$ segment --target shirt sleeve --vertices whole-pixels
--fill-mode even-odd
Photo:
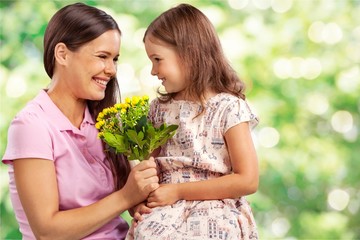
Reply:
[[[49,130],[45,121],[39,116],[35,113],[31,112],[22,112],[16,116],[11,123],[8,132],[8,136],[7,147],[4,155],[2,160],[4,164],[9,164],[13,160],[17,159],[30,158],[37,158],[53,160],[53,154],[52,139]]]
[[[223,122],[224,122],[224,133],[229,129],[234,126],[243,122],[249,122],[250,129],[254,128],[258,125],[259,121],[258,117],[253,113],[250,107],[246,101],[240,98],[235,101],[231,102],[226,108],[223,117],[225,118]]]

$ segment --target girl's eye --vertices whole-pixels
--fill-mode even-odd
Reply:
[[[154,58],[154,60],[158,62],[159,61],[162,59],[158,58]]]
[[[114,62],[118,62],[118,57],[117,57],[113,59]]]

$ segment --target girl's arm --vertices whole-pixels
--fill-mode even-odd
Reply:
[[[225,138],[233,170],[233,174],[228,175],[213,179],[201,181],[176,184],[164,184],[150,194],[148,200],[148,206],[151,207],[162,206],[172,204],[181,199],[188,200],[209,200],[231,198],[236,198],[256,192],[259,183],[258,164],[256,152],[254,147],[248,122],[243,122],[229,129],[225,134]]]
[[[125,185],[122,189],[111,194],[99,201],[88,206],[70,210],[62,211],[59,210],[59,198],[56,177],[56,172],[53,162],[45,159],[19,159],[14,161],[14,171],[16,184],[20,199],[32,230],[37,239],[80,239],[90,234],[117,216],[122,212],[145,199],[151,191],[155,190],[158,186],[155,165],[154,160],[144,161],[135,167],[131,172]]]

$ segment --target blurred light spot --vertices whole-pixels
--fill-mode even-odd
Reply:
[[[334,113],[331,119],[331,124],[334,130],[340,133],[345,133],[351,130],[353,126],[353,118],[351,114],[347,111],[336,111],[338,112]]]
[[[360,39],[359,41],[349,42],[346,47],[346,55],[351,61],[356,62],[360,62]]]
[[[277,237],[284,237],[289,230],[291,225],[290,225],[289,221],[285,218],[276,218],[272,223],[271,229],[272,229],[273,234]]]
[[[321,115],[325,113],[328,109],[329,107],[329,103],[327,97],[320,93],[312,93],[314,94],[309,94],[305,99],[306,108],[312,113],[317,115]]]
[[[271,0],[252,0],[253,5],[257,8],[263,10],[268,9],[271,5]]]
[[[145,28],[142,28],[138,29],[138,30],[134,32],[133,39],[133,44],[137,47],[142,49],[146,49],[144,47],[143,38],[146,30]]]
[[[309,28],[308,32],[308,36],[310,40],[316,43],[318,43],[322,42],[322,33],[325,26],[325,24],[323,22],[319,21],[312,23],[310,27]]]
[[[352,34],[359,42],[360,40],[360,26],[357,27],[353,29],[355,30],[353,30]]]
[[[151,70],[152,66],[151,65],[147,65],[141,69],[140,76],[141,82],[144,86],[149,87],[156,88],[160,86],[162,82],[155,76],[151,75]]]
[[[302,62],[300,72],[301,70],[301,75],[306,79],[312,80],[313,79],[317,78],[320,74],[322,70],[322,68],[321,64],[319,60],[315,58],[310,58],[306,59]]]
[[[288,197],[293,200],[299,200],[302,196],[302,194],[299,188],[295,186],[288,188]]]
[[[277,60],[276,61],[273,66],[273,70],[276,76],[282,79],[285,79],[289,77],[291,72],[291,64],[289,60],[285,58],[281,58]]]
[[[335,23],[330,23],[326,25],[325,26],[322,32],[322,38],[324,42],[330,45],[332,45],[340,41],[341,40],[343,35],[342,32],[341,28]]]
[[[23,76],[23,74],[15,73],[14,73],[10,75],[6,85],[6,92],[7,96],[12,98],[16,98],[20,97],[26,92],[27,88],[26,82]]]
[[[1,85],[5,83],[5,80],[8,73],[8,69],[4,67],[4,66],[0,64],[0,88],[1,86]]]
[[[278,132],[275,128],[267,127],[263,128],[259,131],[259,136],[258,141],[260,145],[267,148],[271,148],[278,144],[280,137],[279,133]]]
[[[293,78],[300,78],[302,76],[301,73],[301,68],[303,61],[303,59],[299,57],[294,57],[290,59],[291,65],[291,69],[290,76]]]
[[[294,57],[290,59],[282,58],[281,58],[275,61],[273,65],[273,70],[276,76],[277,76],[282,79],[285,79],[289,77],[294,78],[298,78],[303,77],[307,79],[311,80],[316,78],[321,74],[322,68],[321,64],[319,60],[315,58],[311,58],[305,59],[298,57]]]
[[[127,94],[128,93],[135,92],[140,90],[140,86],[139,81],[135,80],[135,72],[131,64],[119,64],[118,67],[117,76],[119,84],[121,89],[121,93]]]
[[[133,65],[127,64],[119,64],[118,67],[118,73],[120,76],[120,80],[124,75],[124,79],[130,79],[134,77],[134,70],[132,66]]]
[[[223,33],[220,37],[222,46],[227,57],[230,59],[245,55],[245,52],[250,49],[248,48],[247,48],[243,37],[241,33],[238,29],[234,28],[230,28],[223,32]]]
[[[228,0],[228,3],[231,8],[238,10],[245,8],[247,6],[249,2],[249,0]]]
[[[211,22],[215,27],[218,26],[224,21],[225,17],[223,11],[218,7],[213,6],[215,5],[209,5],[209,6],[202,8],[201,9],[202,12],[209,18]]]
[[[337,87],[344,92],[348,93],[353,92],[358,92],[358,90],[360,87],[360,69],[358,66],[354,66],[354,67],[346,71],[341,72],[338,77],[336,83]]]
[[[252,16],[246,18],[243,25],[245,30],[249,33],[255,36],[259,36],[257,35],[262,34],[267,30],[264,29],[264,25],[263,20],[261,17],[257,16]]]
[[[304,193],[306,194],[304,194],[306,199],[316,199],[314,198],[318,197],[319,192],[316,186],[312,185],[309,185],[309,186],[305,188]]]
[[[358,199],[354,198],[356,199],[351,199],[348,206],[348,210],[353,214],[356,215],[360,208],[360,201],[359,197]]]
[[[349,203],[350,198],[349,194],[345,191],[340,189],[334,189],[336,190],[332,190],[328,195],[328,204],[331,205],[329,206],[335,210],[340,211],[341,211],[345,209]]]
[[[344,137],[347,141],[351,142],[355,142],[357,140],[358,136],[358,128],[356,126],[352,126],[354,127],[349,131],[348,130],[345,134],[344,132]]]
[[[127,14],[123,14],[119,15],[120,14],[115,14],[112,16],[115,16],[115,20],[119,23],[121,23],[119,26],[124,36],[123,37],[129,36],[130,31],[132,34],[136,28],[138,20],[134,15]]]
[[[278,13],[284,13],[291,9],[293,1],[291,0],[272,0],[271,2],[271,6],[274,11]]]

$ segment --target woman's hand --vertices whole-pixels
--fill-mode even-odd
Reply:
[[[139,204],[132,209],[133,215],[132,214],[133,218],[132,223],[134,226],[135,227],[137,226],[137,222],[140,221],[142,221],[144,219],[142,215],[143,214],[147,214],[152,212],[151,208],[147,207],[145,203],[143,202]]]
[[[145,200],[149,195],[149,193],[155,190],[159,187],[158,183],[159,179],[157,175],[156,164],[152,156],[149,160],[145,160],[141,162],[132,169],[130,173],[126,183],[122,190],[125,194],[125,196],[128,196],[129,206],[133,206]]]

